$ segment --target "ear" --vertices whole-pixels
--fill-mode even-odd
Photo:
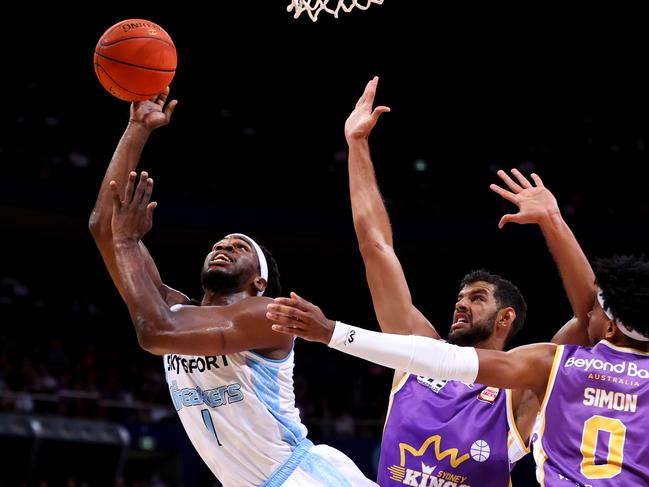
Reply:
[[[259,276],[258,276],[254,279],[253,284],[254,286],[257,291],[257,292],[261,292],[265,290],[267,286],[267,281],[263,278]]]
[[[618,328],[616,324],[612,321],[611,320],[607,320],[606,324],[606,328],[604,334],[604,338],[605,338],[609,341],[611,341],[617,336],[623,337],[624,335]]]
[[[500,310],[498,313],[496,321],[496,327],[499,329],[506,330],[508,333],[514,320],[516,319],[516,314],[515,310],[511,307],[507,307]]]

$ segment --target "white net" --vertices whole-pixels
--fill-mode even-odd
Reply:
[[[318,15],[323,11],[337,18],[339,11],[349,12],[355,8],[366,10],[373,4],[382,4],[384,0],[365,0],[365,3],[361,0],[290,0],[290,4],[287,8],[288,12],[294,11],[294,18],[298,18],[305,11],[314,22],[318,19]]]

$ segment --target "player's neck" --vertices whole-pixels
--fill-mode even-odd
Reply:
[[[221,306],[230,305],[240,301],[251,296],[248,291],[220,291],[222,292],[206,289],[200,306]]]

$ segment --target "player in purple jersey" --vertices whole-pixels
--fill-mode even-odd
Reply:
[[[649,442],[644,431],[649,420],[649,410],[646,405],[649,393],[649,261],[643,258],[623,256],[600,260],[596,264],[597,295],[588,317],[587,332],[593,346],[559,345],[548,343],[526,345],[507,352],[469,347],[461,347],[424,337],[377,333],[326,319],[317,307],[295,295],[291,298],[278,298],[269,308],[269,318],[282,325],[273,325],[277,331],[289,332],[307,339],[327,343],[331,347],[376,363],[415,374],[494,386],[531,389],[542,404],[534,440],[537,480],[545,487],[590,487],[649,486]],[[441,485],[429,482],[418,485]],[[478,444],[474,451],[480,453]]]
[[[432,486],[447,482],[447,487],[455,485],[482,485],[487,477],[491,486],[508,485],[510,466],[528,451],[527,444],[540,402],[532,392],[523,390],[513,391],[413,375],[397,371],[381,446],[378,481],[381,486],[411,485]],[[380,115],[390,110],[382,105],[372,109],[378,80],[373,78],[345,123],[345,134],[349,147],[350,192],[354,224],[378,321],[383,332],[441,338],[433,326],[413,304],[402,267],[394,251],[390,223],[375,177],[370,156],[368,138]],[[462,282],[448,339],[450,343],[501,350],[523,324],[525,313],[525,303],[517,288],[508,281],[485,271],[476,271],[466,275]],[[572,234],[561,218],[556,200],[543,185],[534,187],[515,170],[518,184],[502,171],[499,175],[516,193],[513,198],[496,187],[492,188],[519,206],[519,214],[504,216],[500,222],[534,223],[540,225],[565,280],[592,280],[592,271]],[[592,303],[592,289],[574,286],[569,296],[576,314],[583,322]],[[573,340],[584,331],[577,329],[579,320],[574,320],[555,336],[557,341]]]

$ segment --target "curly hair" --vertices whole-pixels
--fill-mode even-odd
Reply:
[[[602,292],[602,297],[606,308],[629,329],[649,337],[649,262],[645,256],[616,255],[612,257],[598,259],[594,262],[596,282]]]
[[[527,312],[527,304],[520,291],[512,282],[488,271],[483,269],[479,269],[466,274],[461,281],[461,286],[463,287],[474,282],[481,281],[495,285],[495,291],[494,295],[498,306],[498,310],[508,307],[512,307],[515,311],[516,317],[506,338],[505,343],[508,343],[522,327],[525,321]]]

